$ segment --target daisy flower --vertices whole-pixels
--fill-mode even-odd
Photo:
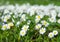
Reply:
[[[36,15],[36,19],[41,20],[39,19],[43,18],[43,15]]]
[[[29,27],[28,25],[24,25],[22,28],[22,30],[27,31]]]
[[[53,30],[53,33],[55,36],[58,35],[58,31],[57,30]]]
[[[43,19],[43,15],[36,15],[35,22],[38,23],[39,22],[42,17]]]
[[[14,22],[10,22],[9,24],[8,22],[8,26],[10,26],[10,27],[15,25],[12,23]]]
[[[10,29],[10,26],[6,25],[8,24],[3,24],[2,29],[3,30]]]
[[[53,32],[50,32],[48,35],[49,38],[53,38],[54,36]]]
[[[46,28],[41,28],[39,31],[40,34],[44,34],[46,32]]]
[[[46,28],[49,24],[47,21],[43,20],[42,22],[41,20],[42,25],[46,26]]]
[[[42,25],[41,24],[37,24],[35,27],[36,30],[39,30],[40,29]]]
[[[20,32],[20,36],[25,36],[26,35],[26,31],[22,30]]]

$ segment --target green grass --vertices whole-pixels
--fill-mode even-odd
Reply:
[[[52,4],[52,3],[56,5],[60,5],[60,0],[0,0],[1,3],[4,4],[8,1],[10,4],[14,4],[19,3],[17,4],[29,3],[33,5],[34,4],[39,4],[37,5],[44,4],[42,5]]]

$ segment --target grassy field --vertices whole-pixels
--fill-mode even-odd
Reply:
[[[37,5],[44,4],[44,5],[51,4],[60,5],[60,0],[0,0],[1,5],[2,4],[6,4],[4,3],[9,2],[10,4],[14,4],[19,3],[17,4],[29,3],[33,5],[34,4],[39,4]]]

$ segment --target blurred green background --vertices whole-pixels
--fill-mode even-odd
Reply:
[[[44,5],[51,4],[60,5],[60,0],[0,0],[0,5],[3,4],[7,4],[5,3],[9,2],[9,4],[14,4],[19,3],[17,4],[29,3],[33,5],[34,4],[39,4],[37,5],[44,4]]]

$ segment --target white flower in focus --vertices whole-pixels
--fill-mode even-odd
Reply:
[[[46,28],[41,28],[39,31],[40,34],[44,34],[46,32]]]
[[[53,34],[56,35],[58,35],[58,31],[54,30],[53,29]]]
[[[40,29],[42,25],[41,24],[37,24],[35,27],[36,30],[39,30]]]
[[[49,38],[53,38],[54,36],[54,35],[51,31],[48,35]]]
[[[22,30],[20,32],[20,36],[25,36],[26,35],[26,31]]]
[[[29,27],[28,25],[24,25],[22,28],[22,30],[27,31]]]
[[[57,21],[60,25],[60,19],[59,19]]]
[[[41,20],[42,25],[46,26],[46,28],[49,24],[47,21],[43,20],[42,22]]]

